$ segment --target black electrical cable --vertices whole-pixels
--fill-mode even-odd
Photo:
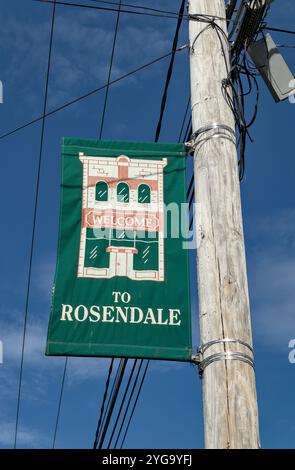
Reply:
[[[162,10],[154,8],[148,7],[141,5],[136,5],[132,4],[122,3],[122,7],[126,7],[136,9],[153,12],[174,15],[176,19],[178,17],[178,13],[173,11]],[[117,2],[98,0],[88,0],[96,3],[100,3],[110,5],[114,5],[118,6],[118,4]]]
[[[189,110],[190,103],[191,99],[189,95],[184,115],[181,126],[179,134],[178,141],[179,143],[181,140],[181,138],[185,124]]]
[[[229,71],[227,79],[224,80],[222,86],[223,94],[226,101],[234,115],[235,119],[236,128],[239,134],[238,142],[239,158],[238,162],[239,168],[239,177],[242,182],[245,171],[245,153],[247,137],[252,141],[252,139],[249,133],[249,129],[253,124],[257,116],[259,97],[259,86],[255,74],[248,64],[246,56],[246,52],[249,45],[257,36],[261,32],[263,33],[262,25],[256,33],[251,38],[247,38],[244,45],[244,51],[237,50],[234,48],[231,49],[231,70]],[[245,97],[251,93],[254,86],[256,89],[256,99],[252,117],[247,123],[245,116]],[[245,77],[248,84],[248,90],[244,91],[242,76]],[[263,22],[266,16],[268,9],[267,9],[263,18]]]
[[[54,431],[53,442],[52,448],[54,449],[55,447],[57,433],[60,415],[62,400],[64,389],[65,380],[68,362],[68,357],[66,357],[64,365],[64,367],[61,384],[60,393],[59,397],[57,413]]]
[[[230,72],[224,47],[223,38],[229,48],[229,43],[228,38],[224,30],[216,23],[214,19],[211,18],[204,15],[200,19],[198,15],[193,15],[197,18],[194,18],[207,24],[197,35],[194,39],[191,48],[193,50],[200,36],[206,31],[211,28],[215,31],[218,37],[221,47],[222,52],[224,59],[228,77]],[[188,135],[192,135],[192,126],[188,124],[187,130],[187,134],[184,141],[188,140]],[[195,195],[194,188],[193,193],[190,199],[189,209],[193,199]],[[189,231],[192,228],[193,218],[189,225]]]
[[[187,197],[189,197],[190,193],[193,188],[193,177],[192,177],[189,184],[187,191]]]
[[[280,48],[287,48],[294,49],[295,47],[295,45],[289,45],[281,44],[277,44],[277,47]]]
[[[190,211],[192,207],[192,203],[195,195],[194,182],[194,169],[190,180],[186,195],[188,200],[189,207],[189,211]],[[190,116],[187,127],[185,135],[183,141],[183,143],[187,142],[192,134],[192,121]],[[191,230],[193,221],[193,216],[191,220],[189,223],[189,230]]]
[[[117,385],[121,371],[123,366],[124,360],[125,359],[121,358],[117,369],[115,378],[110,392],[108,401],[101,424],[100,425],[100,429],[98,429],[98,435],[97,442],[98,442],[101,436],[102,429],[104,428],[106,420],[106,418],[108,415],[110,409],[110,405],[112,400],[115,388]]]
[[[178,13],[165,10],[161,10],[138,5],[124,4],[122,2],[122,6],[127,6],[134,9],[140,9],[146,11],[137,11],[131,10],[121,9],[121,13],[125,13],[146,16],[156,17],[160,18],[177,19]],[[56,3],[63,6],[70,6],[74,7],[96,9],[95,10],[116,12],[118,8],[111,8],[82,4],[75,3],[65,2],[58,0]],[[198,21],[203,15],[199,14],[197,15],[193,15],[183,14],[183,18],[187,20],[189,19]],[[213,15],[206,15],[206,17],[218,20],[227,20],[227,18],[225,18]],[[93,0],[87,0],[89,1],[93,1],[97,3],[101,3],[113,5],[118,5],[118,3],[105,1],[105,2]],[[52,3],[54,0],[32,0],[41,3]],[[154,13],[148,13],[152,11]],[[228,20],[230,24],[231,20]]]
[[[192,134],[192,121],[191,116],[188,122],[186,130],[184,135],[183,142],[184,143],[188,142]]]
[[[128,423],[126,427],[123,439],[121,443],[120,449],[122,449],[123,446],[129,429],[131,421],[133,417],[135,409],[137,405],[138,401],[142,388],[146,375],[150,361],[148,360],[147,359],[146,365],[141,381],[136,398],[134,402],[133,406],[129,419]]]
[[[172,52],[168,69],[162,98],[160,110],[160,115],[158,121],[155,138],[155,142],[158,142],[162,126],[162,122],[165,108],[166,104],[169,85],[171,79],[174,63],[177,45],[178,45],[179,31],[182,23],[183,15],[184,10],[186,1],[182,0],[180,7],[178,19],[174,36],[172,46]]]
[[[35,234],[37,215],[41,171],[45,126],[45,118],[46,114],[50,72],[53,37],[55,20],[56,5],[54,1],[52,9],[52,14],[50,34],[49,47],[47,63],[47,67],[44,98],[42,124],[41,129],[39,153],[38,162],[36,184],[35,191],[33,215],[32,230],[29,257],[28,277],[27,281],[26,292],[25,308],[21,357],[21,363],[20,367],[18,391],[16,416],[14,442],[14,448],[16,448],[17,440],[21,394],[23,373],[24,359],[25,345],[28,311],[31,283],[32,266],[35,240]]]
[[[238,165],[239,163],[239,175],[241,181],[244,174],[244,159],[246,138],[247,134],[247,130],[244,115],[244,109],[242,97],[242,93],[239,94],[235,86],[239,86],[239,75],[233,77],[233,70],[223,84],[223,90],[225,99],[234,114],[236,126],[238,130],[240,135],[239,139],[240,155]]]
[[[237,0],[231,0],[228,6],[226,12],[226,16],[229,23],[229,20],[231,20],[233,14],[237,3]]]
[[[186,196],[189,201],[189,211],[190,211],[195,193],[194,184],[194,169],[190,180]],[[185,143],[189,141],[190,137],[192,134],[192,119],[190,115],[190,118],[188,122],[185,134],[183,139],[183,143]],[[189,225],[189,230],[191,230],[191,222]]]
[[[139,360],[135,359],[129,377],[125,390],[118,412],[116,419],[111,435],[109,439],[109,442],[107,446],[107,449],[109,449],[111,445],[117,426],[122,412],[123,408],[129,389],[132,379],[137,363],[137,361]]]
[[[208,24],[194,40],[192,47],[194,47],[197,40],[200,34],[212,26],[215,30],[218,36],[220,42],[223,55],[224,56],[228,74],[228,79],[225,80],[222,86],[225,98],[227,102],[234,114],[237,128],[240,134],[239,143],[240,150],[239,165],[239,172],[240,180],[243,179],[245,168],[245,148],[247,135],[251,139],[247,129],[253,124],[256,118],[258,109],[259,91],[258,84],[255,75],[245,65],[243,66],[239,61],[239,56],[234,57],[232,69],[230,70],[227,63],[226,58],[223,41],[224,38],[229,48],[228,38],[222,28],[213,21],[208,19],[203,18],[203,22],[208,22]],[[251,80],[254,82],[256,89],[256,100],[252,117],[247,124],[245,120],[245,108],[244,97],[251,93],[253,87]],[[247,92],[244,92],[240,74],[244,74],[248,82],[249,88]],[[189,198],[189,209],[191,207],[194,196],[194,188],[191,195]],[[191,230],[193,222],[193,215],[188,228]],[[230,87],[233,93],[233,98],[230,92],[227,91],[227,87]],[[238,91],[234,88],[236,83]],[[234,9],[234,2],[232,2],[232,6]],[[230,18],[232,14],[228,13]],[[189,132],[187,128],[187,132],[191,133],[192,131]],[[264,20],[266,15],[264,15]]]
[[[138,5],[122,3],[122,6],[126,7],[130,7],[130,8],[143,10],[166,14],[167,15],[172,15],[176,18],[178,17],[178,13],[174,11],[162,10],[144,6],[142,5]],[[118,3],[114,2],[98,0],[87,0],[93,2],[107,4],[114,5],[118,5]],[[223,20],[227,20],[229,24],[230,22],[231,24],[231,19],[228,14],[226,17],[227,18],[217,17],[213,15],[206,15],[209,17],[216,19]],[[187,14],[183,14],[183,18],[186,19],[190,19],[190,17],[191,16]]]
[[[120,14],[121,4],[121,0],[120,1],[118,5],[118,10],[116,20],[115,28],[112,47],[110,62],[109,70],[108,72],[107,87],[106,87],[104,103],[102,114],[100,130],[99,135],[99,139],[103,138],[102,137],[103,130],[105,118],[107,102],[108,100],[108,96],[110,83],[113,64],[114,55],[115,51],[117,37],[119,24]]]
[[[101,433],[101,431],[104,425],[109,409],[110,404],[114,390],[116,384],[118,380],[119,375],[122,365],[122,363],[123,359],[121,359],[118,365],[118,366],[114,380],[112,386],[109,396],[107,404],[105,408],[103,417],[100,426],[100,430],[98,426],[97,428],[98,432],[97,433],[97,440],[99,440]]]
[[[220,43],[223,56],[225,61],[227,71],[228,75],[230,72],[229,65],[227,62],[224,46],[223,39],[224,39],[229,48],[228,38],[223,29],[213,20],[209,17],[203,17],[202,21],[208,24],[204,28],[196,37],[193,42],[192,48],[194,48],[201,34],[207,30],[212,27],[216,32]],[[187,193],[187,197],[189,206],[189,211],[191,210],[193,201],[195,196],[195,190],[193,185],[194,177],[192,174],[190,181],[189,186]],[[187,142],[192,134],[192,124],[190,118],[186,131],[183,142]],[[236,3],[237,2],[232,1],[230,7],[227,12],[227,19],[230,20],[232,16]],[[192,228],[194,218],[194,214],[192,211],[192,216],[189,223],[189,230],[193,229]]]
[[[251,142],[253,141],[249,133],[249,129],[254,123],[256,119],[258,111],[259,95],[259,86],[255,76],[247,67],[246,61],[244,59],[244,66],[241,62],[238,66],[238,72],[234,78],[233,90],[234,102],[234,107],[237,113],[237,125],[240,135],[239,141],[240,153],[239,164],[240,180],[243,179],[245,171],[245,148],[247,135]],[[256,96],[252,118],[246,123],[245,112],[245,106],[244,97],[248,95],[252,90],[253,86],[256,88]],[[241,76],[245,76],[249,85],[249,89],[245,94]]]
[[[259,87],[255,75],[248,67],[245,58],[245,51],[242,57],[242,63],[240,59],[241,53],[233,48],[232,49],[232,66],[230,71],[228,68],[228,78],[223,81],[222,87],[225,99],[230,107],[235,117],[236,127],[240,133],[238,141],[239,143],[239,176],[241,181],[243,179],[245,170],[245,151],[247,135],[252,142],[252,140],[248,130],[250,126],[252,126],[257,116],[259,97]],[[253,115],[248,124],[245,119],[245,108],[244,97],[251,93],[253,87],[251,79],[256,89],[256,99],[254,107]],[[261,32],[263,32],[264,22],[269,8],[267,8],[263,17],[260,28],[253,36],[253,38],[247,38],[247,46],[245,43],[245,50],[249,45],[257,36]],[[224,47],[221,34],[227,42],[229,41],[221,27],[217,27],[215,24],[214,27],[219,37],[224,57],[225,57]],[[249,87],[248,91],[244,92],[241,78],[241,74],[246,77]],[[229,87],[231,91],[227,91]]]
[[[100,91],[106,88],[109,85],[105,84],[92,90],[52,110],[24,124],[19,126],[16,128],[1,135],[0,134],[0,139],[5,138],[45,118],[54,114],[90,96],[95,94]],[[127,73],[122,75],[116,79],[110,81],[109,86],[110,86],[124,79],[129,77],[134,74],[170,56],[174,52],[170,50],[170,52],[159,57],[143,65],[138,67]],[[176,51],[177,52],[181,51],[188,47],[188,45],[180,46]]]
[[[279,32],[289,34],[295,35],[295,31],[289,30],[278,28],[277,28],[266,26],[264,29],[268,31]]]
[[[102,430],[101,436],[95,448],[102,449],[106,435],[115,406],[116,402],[119,392],[124,375],[124,374],[128,359],[124,357],[122,367],[118,379],[111,402],[110,407],[106,420],[105,424]]]
[[[105,386],[105,389],[101,407],[100,409],[100,413],[96,431],[95,436],[94,445],[93,443],[93,448],[96,448],[99,436],[100,428],[102,422],[105,405],[105,404],[107,397],[109,386],[110,381],[114,363],[114,358],[112,358],[109,366],[107,378]]]
[[[189,197],[189,207],[191,207],[194,196],[194,188],[192,187],[193,190],[192,191],[190,196]]]
[[[186,196],[189,202],[189,212],[191,207],[193,198],[194,198],[194,174],[192,174],[187,190],[187,192]],[[191,100],[191,96],[189,96],[189,97],[185,111],[184,117],[182,121],[181,129],[179,134],[178,141],[179,142],[181,141],[181,137],[183,132],[183,130],[188,113]],[[190,117],[187,124],[186,130],[184,136],[182,140],[183,144],[189,140],[189,137],[192,133],[191,115]],[[189,224],[189,229],[191,229],[191,221]]]
[[[91,5],[88,5],[76,3],[65,2],[57,0],[56,3],[57,5],[74,7],[91,9],[93,10],[104,11],[117,12],[118,10],[117,8],[107,7],[103,7]],[[177,16],[169,14],[153,13],[143,12],[131,10],[123,9],[119,10],[123,13],[133,14],[139,16],[148,16],[153,17],[164,18],[177,19]],[[39,3],[47,3],[49,4],[54,2],[54,0],[32,0]]]
[[[188,201],[189,207],[189,214],[192,208],[193,210],[193,208],[192,204],[195,196],[195,191],[193,186],[193,189],[189,198],[189,203]],[[192,215],[191,219],[189,223],[189,230],[191,231],[193,223],[194,217],[194,213],[192,209]],[[192,183],[194,179],[193,175],[192,174]]]
[[[119,431],[114,445],[114,449],[118,448],[117,447],[118,442],[121,435],[122,431],[129,409],[136,387],[141,370],[143,363],[143,362],[141,359],[133,385],[128,401],[124,414]]]

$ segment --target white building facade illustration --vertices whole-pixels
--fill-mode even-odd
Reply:
[[[103,278],[107,279],[116,276],[125,276],[133,280],[142,280],[165,281],[164,253],[165,248],[164,237],[164,168],[167,164],[166,158],[152,160],[136,158],[130,158],[124,155],[116,157],[98,157],[90,156],[80,153],[79,158],[83,166],[82,215],[78,268],[78,277]]]

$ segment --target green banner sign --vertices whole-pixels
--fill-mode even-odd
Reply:
[[[60,220],[57,263],[46,350],[46,355],[132,357],[180,360],[189,360],[191,356],[191,321],[189,283],[188,250],[182,247],[187,228],[187,214],[182,210],[186,201],[185,179],[186,169],[186,154],[182,144],[165,144],[99,141],[65,138],[63,142]]]

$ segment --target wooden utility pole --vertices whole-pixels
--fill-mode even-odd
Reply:
[[[253,364],[252,339],[244,242],[236,148],[234,131],[235,127],[234,116],[222,93],[222,82],[228,77],[229,63],[229,54],[226,21],[216,19],[215,21],[225,33],[225,37],[213,24],[190,18],[189,24],[190,46],[191,90],[194,155],[195,189],[197,207],[196,216],[196,228],[198,244],[197,259],[200,330],[202,350],[201,359],[204,413],[205,448],[259,448],[258,416],[254,369]],[[225,0],[189,0],[189,15],[209,15],[225,19]]]

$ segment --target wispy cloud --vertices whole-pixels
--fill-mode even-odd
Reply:
[[[26,427],[20,427],[18,434],[18,448],[42,448],[48,446],[48,441],[45,435],[39,432],[41,431],[36,429],[36,430]],[[6,448],[12,447],[14,440],[15,423],[9,422],[0,423],[0,446]]]
[[[28,404],[38,403],[45,407],[54,405],[57,397],[48,393],[51,387],[56,390],[56,386],[59,388],[65,361],[65,357],[45,357],[45,349],[47,330],[47,321],[29,322],[26,335],[22,392],[22,400]],[[0,367],[1,376],[0,391],[2,402],[5,402],[13,414],[17,395],[21,355],[22,333],[22,325],[20,313],[15,312],[10,317],[10,322],[0,322],[0,334],[4,347],[4,362]],[[71,357],[68,361],[68,365],[66,377],[66,387],[71,389],[81,384],[85,384],[90,381],[97,382],[101,379],[105,379],[111,359],[103,358]],[[115,361],[114,371],[116,370],[119,360]],[[128,371],[132,365],[130,361]]]
[[[39,298],[41,293],[42,296],[42,300],[48,304],[50,302],[54,278],[56,263],[56,254],[49,255],[44,257],[34,266],[33,285],[34,290],[36,290]]]
[[[115,17],[111,14],[99,14],[92,10],[61,7],[57,10],[53,43],[51,73],[49,87],[49,107],[54,107],[106,82],[108,71],[113,38]],[[13,98],[23,105],[18,106],[19,111],[25,114],[29,111],[40,112],[40,97],[44,92],[44,83],[47,64],[49,35],[50,28],[49,13],[50,9],[45,9],[44,5],[36,5],[36,13],[43,12],[43,20],[38,16],[26,17],[26,22],[15,16],[0,18],[3,27],[0,34],[1,44],[5,46],[6,50],[13,52],[5,62],[2,79],[12,97],[9,102],[13,103]],[[140,18],[135,17],[132,22],[125,17],[121,19],[118,35],[117,47],[114,60],[113,78],[116,78],[127,71],[169,50],[171,46],[171,37],[175,28],[174,21],[157,23],[161,20],[153,21],[147,17],[143,24]],[[158,73],[158,68],[151,68],[147,73],[153,76]],[[123,83],[138,83],[137,77],[132,77]]]

